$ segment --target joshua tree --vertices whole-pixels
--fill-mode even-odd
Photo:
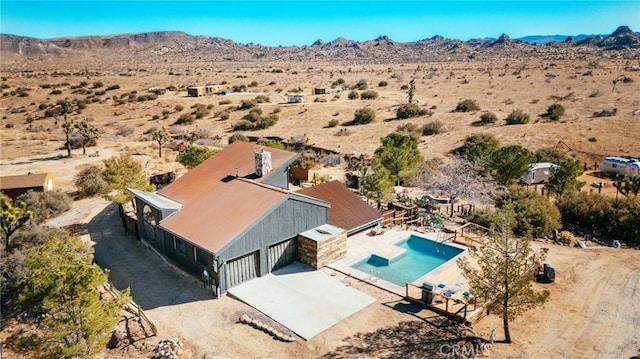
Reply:
[[[72,120],[68,119],[68,114],[71,113],[72,107],[70,102],[64,101],[59,102],[60,109],[59,114],[63,116],[64,122],[62,125],[66,137],[66,141],[67,157],[71,158],[72,154],[71,153],[71,147],[70,136],[75,128],[75,126]],[[58,118],[57,120],[57,116],[55,121],[57,124]]]
[[[86,146],[92,139],[96,139],[100,137],[100,134],[97,128],[86,121],[82,121],[74,126],[77,130],[77,131],[82,137],[82,141],[83,155],[86,155]]]
[[[413,99],[415,94],[416,87],[415,86],[415,79],[412,79],[409,83],[409,88],[407,92],[408,98],[408,102],[409,104],[413,103]]]
[[[170,135],[164,127],[162,127],[162,128],[154,133],[153,134],[153,139],[158,143],[159,149],[159,156],[161,159],[162,155],[162,146],[170,139]]]

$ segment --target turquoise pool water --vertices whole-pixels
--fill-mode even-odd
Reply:
[[[389,264],[387,259],[379,257],[374,254],[367,258],[350,266],[360,271],[369,274],[400,286],[404,286],[408,282],[412,282],[438,267],[459,254],[464,250],[444,243],[440,243],[424,238],[412,235],[407,239],[399,242],[394,245],[407,249],[404,254],[391,260]]]

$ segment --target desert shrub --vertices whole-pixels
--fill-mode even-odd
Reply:
[[[254,99],[250,99],[252,100],[243,100],[237,109],[240,110],[251,109],[257,106],[257,101]]]
[[[170,113],[170,111],[166,109],[165,109],[160,113],[162,113],[162,117],[165,119],[167,119],[169,117]]]
[[[345,82],[345,80],[341,78],[338,78],[335,82],[335,84],[340,85],[344,84]]]
[[[471,99],[465,99],[457,104],[456,108],[455,108],[454,112],[468,112],[480,110],[480,107],[476,101]]]
[[[490,112],[485,112],[487,113],[483,113],[480,117],[480,119],[478,122],[479,125],[489,124],[497,122],[498,118],[497,117],[494,113]]]
[[[225,111],[223,111],[219,116],[220,120],[224,121],[229,119],[230,117],[230,116],[229,112]]]
[[[611,110],[605,109],[604,109],[600,111],[596,112],[593,113],[593,117],[611,117],[616,115],[617,111],[617,109],[615,108]]]
[[[100,195],[108,193],[111,187],[102,179],[102,170],[97,166],[91,165],[84,168],[78,172],[74,178],[74,183],[78,190],[79,196],[87,196]]]
[[[276,115],[269,115],[264,117],[263,117],[255,123],[255,130],[265,129],[274,125],[278,120],[278,116]]]
[[[378,84],[379,87],[386,87],[388,84],[388,82],[386,81],[380,81]]]
[[[268,96],[264,95],[260,95],[255,97],[255,101],[258,103],[270,103],[270,98]]]
[[[549,162],[557,164],[567,159],[566,155],[555,148],[547,147],[542,147],[538,149],[537,148],[536,153],[536,162]]]
[[[336,127],[339,123],[340,122],[336,119],[331,119],[328,124],[327,127],[332,128],[332,127]]]
[[[370,90],[366,90],[368,91],[363,91],[360,96],[362,98],[360,99],[367,100],[376,99],[378,98],[378,94],[376,91]]]
[[[556,121],[560,119],[564,114],[565,113],[565,109],[563,105],[559,104],[556,103],[549,106],[545,115],[547,117],[554,121]]]
[[[409,118],[433,114],[432,112],[425,109],[420,108],[417,104],[413,103],[407,103],[407,104],[400,105],[396,111],[396,117],[399,119],[407,119]]]
[[[116,135],[119,136],[127,137],[131,135],[135,132],[135,128],[133,126],[129,125],[123,125],[116,131]]]
[[[422,134],[422,129],[417,125],[413,123],[409,122],[410,123],[405,123],[401,125],[400,125],[396,128],[396,132],[402,133],[408,135],[417,143],[418,143]]]
[[[316,97],[314,100],[315,103],[323,103],[327,102],[327,99],[324,97]]]
[[[47,191],[41,192],[33,191],[29,191],[17,197],[17,202],[21,201],[27,203],[27,207],[33,212],[33,220],[37,223],[42,223],[67,211],[71,208],[72,199],[66,194],[60,191]]]
[[[193,123],[195,120],[195,119],[192,115],[188,114],[183,114],[172,124],[175,125],[184,125]]]
[[[219,105],[225,105],[230,104],[233,102],[230,100],[227,99],[219,101]]]
[[[576,192],[560,197],[557,204],[565,224],[574,225],[595,235],[630,243],[640,244],[640,197],[623,198],[617,199],[585,192]]]
[[[361,79],[355,84],[354,88],[358,90],[363,91],[368,89],[368,85],[366,80],[365,79]]]
[[[558,240],[562,243],[567,245],[572,246],[574,245],[576,241],[575,237],[572,232],[566,231],[560,231]]]
[[[525,124],[529,122],[530,120],[530,115],[521,110],[518,109],[514,110],[508,115],[506,119],[506,124],[508,125],[519,124]]]
[[[180,112],[184,110],[184,106],[183,106],[179,104],[174,107],[175,111]]]
[[[422,129],[422,135],[426,136],[439,134],[444,132],[444,125],[441,121],[435,120],[437,121],[432,121],[424,125]]]
[[[348,99],[353,100],[359,99],[360,98],[360,94],[357,91],[353,90],[351,91],[350,91],[348,95]]]
[[[40,103],[42,104],[39,104],[38,108],[39,110],[43,110],[48,108],[48,105],[44,103]]]
[[[204,106],[197,106],[194,111],[193,114],[194,115],[196,119],[200,119],[210,114],[210,110],[209,110]]]
[[[261,109],[257,108],[253,109],[251,109],[249,113],[243,116],[242,119],[243,120],[249,121],[254,123],[261,119],[262,111]]]
[[[53,95],[57,95],[62,94],[62,91],[59,89],[55,89],[51,91],[50,94]]]
[[[375,118],[375,111],[368,107],[364,107],[366,108],[362,108],[355,111],[354,116],[353,123],[356,124],[367,124],[373,122]]]
[[[230,144],[236,141],[249,142],[248,138],[242,134],[238,133],[231,135],[228,140],[229,144]]]
[[[10,129],[15,127],[16,126],[12,123],[7,123],[6,125],[5,123],[5,128]]]
[[[338,154],[326,154],[328,155],[324,155],[319,158],[318,162],[327,167],[332,167],[340,165],[342,157]]]
[[[100,88],[104,86],[102,82],[98,81],[99,82],[95,82],[94,81],[93,86],[92,88],[97,89],[95,88]]]
[[[257,81],[253,81],[247,86],[250,87],[257,87],[259,85]]]
[[[104,90],[109,91],[120,89],[120,85],[116,84],[109,86]]]

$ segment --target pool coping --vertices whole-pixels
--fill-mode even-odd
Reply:
[[[390,292],[397,294],[404,297],[406,293],[406,288],[356,269],[351,266],[365,259],[378,251],[382,251],[389,246],[395,246],[396,243],[407,240],[410,235],[437,242],[426,233],[404,230],[388,230],[381,234],[373,236],[370,236],[365,233],[361,233],[347,238],[347,252],[346,257],[327,265],[327,267]],[[457,266],[456,260],[468,255],[468,248],[458,244],[450,242],[444,242],[444,244],[463,250],[463,251],[410,283],[420,286],[425,282],[433,283],[434,286],[443,282],[437,278],[447,271],[453,266]],[[438,232],[432,232],[437,236]]]

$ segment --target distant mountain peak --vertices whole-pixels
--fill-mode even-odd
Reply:
[[[315,41],[312,45],[313,46],[321,46],[325,44],[325,42],[321,39],[319,39]]]
[[[627,26],[620,26],[610,35],[614,37],[626,35],[632,35],[634,34],[632,30]]]

